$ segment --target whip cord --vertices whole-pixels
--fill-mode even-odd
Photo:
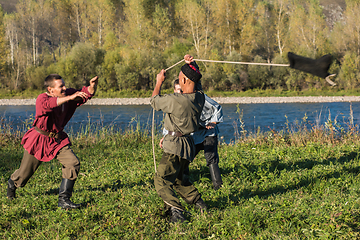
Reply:
[[[154,123],[155,113],[155,109],[153,109],[152,122],[152,143],[153,153],[154,163],[155,173],[157,172],[156,163],[155,153],[154,138]]]
[[[255,65],[272,66],[284,66],[288,67],[291,65],[287,64],[278,64],[264,63],[260,63],[242,62],[224,61],[212,60],[194,59],[195,61],[204,62],[220,63],[239,64]],[[154,161],[155,173],[157,172],[156,165],[155,148],[154,139],[155,135],[154,131],[155,126],[154,125],[155,113],[155,109],[153,109],[152,124],[152,141],[153,157]],[[182,59],[182,60],[164,70],[167,71],[184,61],[184,59]]]
[[[280,64],[264,63],[260,63],[244,62],[240,62],[226,61],[210,60],[197,59],[193,59],[193,60],[202,62],[206,62],[221,63],[239,64],[256,65],[273,66],[284,66],[288,67],[291,65],[287,64]]]
[[[172,68],[184,61],[184,59],[180,61],[171,66],[164,70],[167,71]]]

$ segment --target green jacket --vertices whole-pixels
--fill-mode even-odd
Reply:
[[[162,95],[157,95],[151,98],[151,106],[156,110],[165,112],[164,127],[169,131],[180,132],[185,136],[179,137],[166,135],[163,142],[163,148],[164,152],[177,155],[190,161],[194,160],[195,154],[195,145],[193,139],[189,134],[198,130],[199,125],[199,121],[205,100],[205,95],[201,92],[198,91],[190,94],[178,94],[178,93]]]

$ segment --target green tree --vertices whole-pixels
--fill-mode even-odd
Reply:
[[[105,53],[104,60],[101,65],[100,71],[99,75],[101,75],[101,78],[99,80],[99,88],[103,90],[113,89],[116,90],[118,89],[115,67],[117,64],[121,63],[121,60],[120,49],[116,49],[114,50],[110,50]]]
[[[341,70],[340,68],[338,79],[337,77],[337,82],[339,82],[340,87],[346,89],[346,90],[360,87],[360,56],[356,54],[358,53],[352,52],[347,52],[344,56],[341,62]]]
[[[360,20],[359,16],[360,8],[360,2],[353,0],[349,0],[345,2],[347,3],[347,7],[344,13],[344,20],[337,23],[332,33],[332,43],[333,41],[335,50],[341,54],[344,54],[346,52],[353,52],[360,56]]]
[[[26,71],[25,76],[27,84],[27,88],[34,89],[43,89],[44,83],[44,79],[50,74],[48,74],[45,66],[31,66],[26,69]]]
[[[75,24],[75,28],[80,42],[85,42],[88,38],[88,28],[87,13],[86,8],[87,10],[87,1],[85,0],[70,0],[71,4],[71,7]]]
[[[252,0],[246,0],[242,1],[238,1],[236,7],[236,13],[237,19],[236,17],[237,25],[237,44],[236,48],[241,55],[242,55],[244,60],[250,60],[252,55],[253,50],[256,48],[256,27],[255,29],[256,20],[254,16],[255,2]]]
[[[101,48],[104,44],[104,40],[107,34],[113,32],[115,29],[115,24],[114,20],[118,18],[115,17],[116,11],[114,1],[110,0],[91,0],[86,2],[86,11],[85,18],[84,20],[88,23],[86,24],[87,30],[87,37],[86,41],[92,42],[96,46]]]
[[[286,41],[285,38],[287,32],[289,21],[289,13],[288,9],[289,4],[288,0],[275,0],[273,4],[273,11],[272,11],[274,15],[274,25],[276,33],[275,34],[278,51],[279,54],[282,55],[284,50]]]
[[[5,15],[6,31],[6,38],[8,39],[9,47],[9,64],[8,68],[6,85],[9,89],[13,89],[17,90],[22,88],[23,83],[23,78],[28,60],[27,56],[29,56],[28,51],[27,53],[27,48],[23,47],[26,43],[21,37],[17,24],[17,16],[13,14],[9,15]]]
[[[235,50],[235,46],[237,41],[237,29],[236,18],[237,20],[236,11],[236,1],[232,0],[215,0],[210,3],[211,9],[211,20],[210,25],[215,33],[215,35],[211,35],[214,42],[219,43],[221,49],[224,56],[231,54],[231,52]]]
[[[57,57],[61,57],[66,54],[69,48],[76,42],[81,41],[80,36],[81,38],[81,22],[78,15],[78,10],[75,0],[57,0],[53,5],[52,9],[54,10],[52,18],[48,22],[49,28],[48,39],[47,44],[48,42],[50,52],[53,56],[54,62],[57,62]]]
[[[275,20],[271,5],[269,3],[262,1],[256,7],[255,11],[255,15],[257,20],[256,29],[256,54],[261,56],[266,59],[268,63],[270,63],[276,49],[276,37],[275,39],[276,33],[275,26],[274,24]]]
[[[182,0],[178,2],[176,8],[176,12],[185,38],[190,38],[196,52],[196,56],[199,58],[203,58],[206,54],[208,46],[208,41],[210,36],[209,27],[210,16],[208,14],[205,7],[201,5],[198,1],[194,0]]]
[[[271,67],[271,73],[272,73],[269,80],[269,83],[272,88],[281,89],[285,89],[287,88],[286,83],[286,76],[288,76],[289,75],[288,70],[290,68],[286,67],[278,66],[273,66],[275,67]],[[280,54],[277,54],[273,59],[273,63],[278,64],[286,64],[284,57]]]
[[[122,57],[123,61],[115,65],[116,76],[118,83],[119,89],[141,90],[141,89],[145,90],[149,89],[152,84],[155,80],[155,76],[160,70],[162,66],[159,65],[158,59],[161,59],[160,53],[152,52],[145,49],[140,51],[127,49],[122,52]],[[166,81],[167,83],[170,81]]]
[[[125,19],[124,30],[125,44],[131,48],[139,51],[145,48],[150,48],[152,42],[151,35],[149,29],[151,29],[151,24],[150,19],[146,18],[145,11],[142,4],[142,0],[125,0]]]
[[[317,0],[312,0],[302,5],[295,5],[291,14],[289,22],[289,25],[287,45],[289,50],[305,55],[312,58],[320,57],[329,51],[328,37],[328,29],[323,15],[322,10]]]
[[[225,87],[224,90],[233,90],[242,91],[246,89],[250,86],[248,73],[246,71],[246,65],[232,64],[223,64],[222,67],[223,70],[226,75],[223,79],[221,85]],[[227,55],[225,60],[228,61],[241,62],[242,60],[242,56],[235,51],[232,51],[231,54]]]
[[[223,65],[221,64],[214,63],[210,63],[206,66],[206,70],[203,74],[202,80],[202,85],[205,90],[217,90],[222,89],[221,81],[226,78],[226,73],[224,73]],[[213,60],[224,60],[218,52],[216,48],[214,50],[210,52],[209,58]]]
[[[5,33],[4,16],[4,15],[1,5],[0,8],[0,82],[2,82],[2,79],[4,75],[4,72],[6,68],[8,56],[8,46]],[[0,87],[2,87],[5,85],[1,84]]]
[[[255,88],[265,89],[266,86],[269,86],[270,72],[270,68],[268,66],[250,65],[248,67],[249,80],[252,87]],[[254,62],[259,63],[265,63],[266,61],[260,56],[255,56],[254,61]]]
[[[169,17],[169,13],[167,8],[164,8],[159,5],[155,5],[155,10],[152,16],[152,20],[153,22],[152,26],[153,32],[153,36],[152,38],[154,42],[154,45],[158,50],[163,51],[168,48],[171,43],[172,39],[172,22],[170,18]]]

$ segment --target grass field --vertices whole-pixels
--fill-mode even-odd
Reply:
[[[23,133],[17,132],[10,133],[5,129],[0,130],[0,165],[1,169],[0,202],[2,207],[0,215],[0,238],[5,239],[353,239],[360,238],[360,202],[359,198],[360,176],[360,143],[357,130],[339,133],[331,127],[321,129],[301,129],[297,131],[269,132],[243,137],[237,143],[229,145],[223,144],[219,147],[220,164],[224,185],[220,190],[214,191],[202,151],[190,166],[192,180],[210,209],[208,214],[183,203],[186,208],[187,224],[170,224],[163,210],[163,203],[157,195],[153,185],[154,167],[151,139],[146,131],[134,130],[130,132],[116,133],[106,129],[95,132],[87,131],[72,137],[73,149],[81,161],[81,173],[75,185],[72,200],[76,203],[83,203],[84,207],[78,210],[61,210],[57,208],[58,190],[61,180],[61,166],[56,160],[42,164],[38,170],[25,187],[17,190],[17,199],[10,201],[6,198],[7,180],[12,172],[19,167],[23,151],[20,141]],[[159,162],[162,152],[156,146],[156,158]]]

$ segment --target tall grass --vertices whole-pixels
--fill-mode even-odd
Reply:
[[[162,201],[157,195],[153,184],[154,168],[152,158],[151,136],[148,130],[143,131],[139,127],[118,132],[106,127],[89,126],[82,132],[71,136],[74,151],[81,161],[81,173],[76,183],[72,200],[77,203],[83,203],[84,207],[80,210],[64,211],[57,208],[57,195],[61,177],[61,166],[56,160],[42,164],[26,187],[17,190],[18,198],[13,201],[6,200],[6,182],[12,172],[19,167],[23,150],[20,144],[20,136],[8,130],[5,124],[0,133],[0,167],[1,190],[0,237],[10,239],[270,239],[353,239],[360,238],[360,202],[359,198],[360,146],[357,127],[348,122],[353,128],[348,131],[341,131],[331,116],[326,126],[309,128],[304,117],[299,123],[287,125],[284,130],[241,134],[241,123],[238,129],[239,135],[235,143],[229,144],[222,143],[219,147],[220,164],[224,185],[217,192],[213,190],[208,169],[203,154],[199,154],[190,166],[191,179],[199,190],[210,209],[209,213],[204,213],[184,203],[188,224],[170,224],[164,214]],[[163,152],[157,145],[155,153],[158,162]],[[156,136],[155,142],[159,142],[160,136]]]

